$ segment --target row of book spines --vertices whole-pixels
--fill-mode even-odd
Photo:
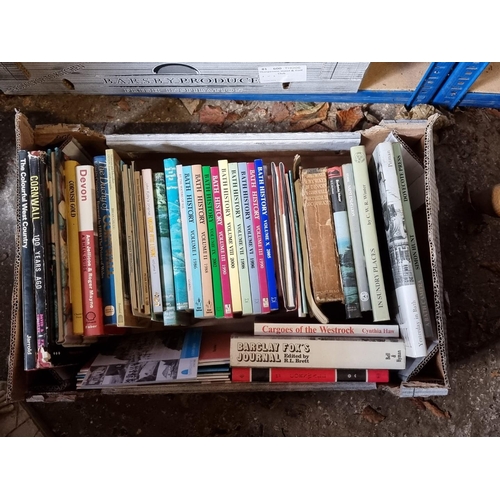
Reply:
[[[265,188],[258,190],[256,168],[259,162],[243,163],[230,163],[222,159],[216,167],[193,165],[188,166],[178,165],[176,159],[166,159],[164,163],[167,192],[168,210],[177,212],[177,197],[179,201],[181,228],[174,226],[176,236],[171,238],[177,252],[184,251],[185,259],[185,274],[187,282],[188,308],[194,308],[195,317],[231,317],[234,313],[253,314],[265,313],[278,308],[273,262],[267,263],[265,244],[270,248],[269,255],[272,260],[271,242],[262,237],[261,213],[267,216],[266,193]],[[267,268],[273,277],[270,291]],[[177,276],[183,276],[182,268],[177,270]],[[174,169],[177,176],[177,187],[174,183]]]

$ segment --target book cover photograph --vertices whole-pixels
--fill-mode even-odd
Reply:
[[[157,332],[123,338],[108,347],[101,345],[101,350],[90,366],[80,388],[88,389],[129,385],[137,385],[178,382],[196,380],[201,341],[201,330],[196,328],[185,331],[173,332],[167,336]]]

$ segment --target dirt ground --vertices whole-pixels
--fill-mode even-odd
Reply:
[[[448,396],[429,399],[396,399],[391,393],[377,391],[147,396],[102,396],[73,403],[31,404],[55,436],[500,436],[500,406],[497,395],[500,389],[500,307],[500,258],[498,252],[500,237],[500,220],[481,215],[473,210],[467,200],[467,189],[475,190],[500,182],[500,111],[467,108],[444,114],[447,124],[436,132],[435,155],[437,182],[440,195],[440,228],[445,294],[451,390]],[[0,132],[4,146],[0,151],[0,196],[2,201],[0,232],[0,325],[0,379],[5,380],[7,372],[6,358],[10,323],[10,302],[14,256],[15,200],[15,160],[14,109],[19,109],[28,115],[32,125],[44,123],[82,123],[105,133],[312,131],[349,129],[360,118],[354,129],[369,127],[382,118],[393,118],[405,114],[401,106],[375,105],[349,111],[339,118],[338,110],[351,108],[354,104],[255,102],[187,100],[163,98],[131,98],[88,96],[59,96],[17,97],[0,95]]]

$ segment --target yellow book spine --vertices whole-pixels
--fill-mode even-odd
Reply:
[[[78,225],[78,209],[76,195],[76,168],[78,162],[71,160],[65,160],[64,165],[66,199],[68,203],[67,220],[69,268],[70,299],[72,308],[73,334],[78,335],[83,335],[84,331],[83,316],[82,293],[79,238]]]
[[[219,160],[218,162],[221,188],[223,209],[223,213],[229,268],[229,276],[233,309],[233,313],[242,313],[242,303],[240,287],[239,272],[237,258],[232,201],[231,196],[228,161],[226,160]]]

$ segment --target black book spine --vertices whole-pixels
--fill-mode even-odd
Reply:
[[[37,345],[36,368],[52,367],[51,360],[49,336],[50,328],[50,307],[49,303],[50,291],[48,279],[47,258],[47,227],[45,166],[45,152],[41,151],[28,152],[30,179],[30,212],[33,234],[33,276]]]
[[[24,370],[32,370],[36,368],[36,354],[37,344],[35,310],[35,304],[33,288],[33,243],[32,238],[33,234],[31,217],[30,212],[30,176],[28,160],[28,152],[25,150],[20,150],[18,154],[19,180],[19,200],[21,219],[21,290],[23,337],[24,351]]]

